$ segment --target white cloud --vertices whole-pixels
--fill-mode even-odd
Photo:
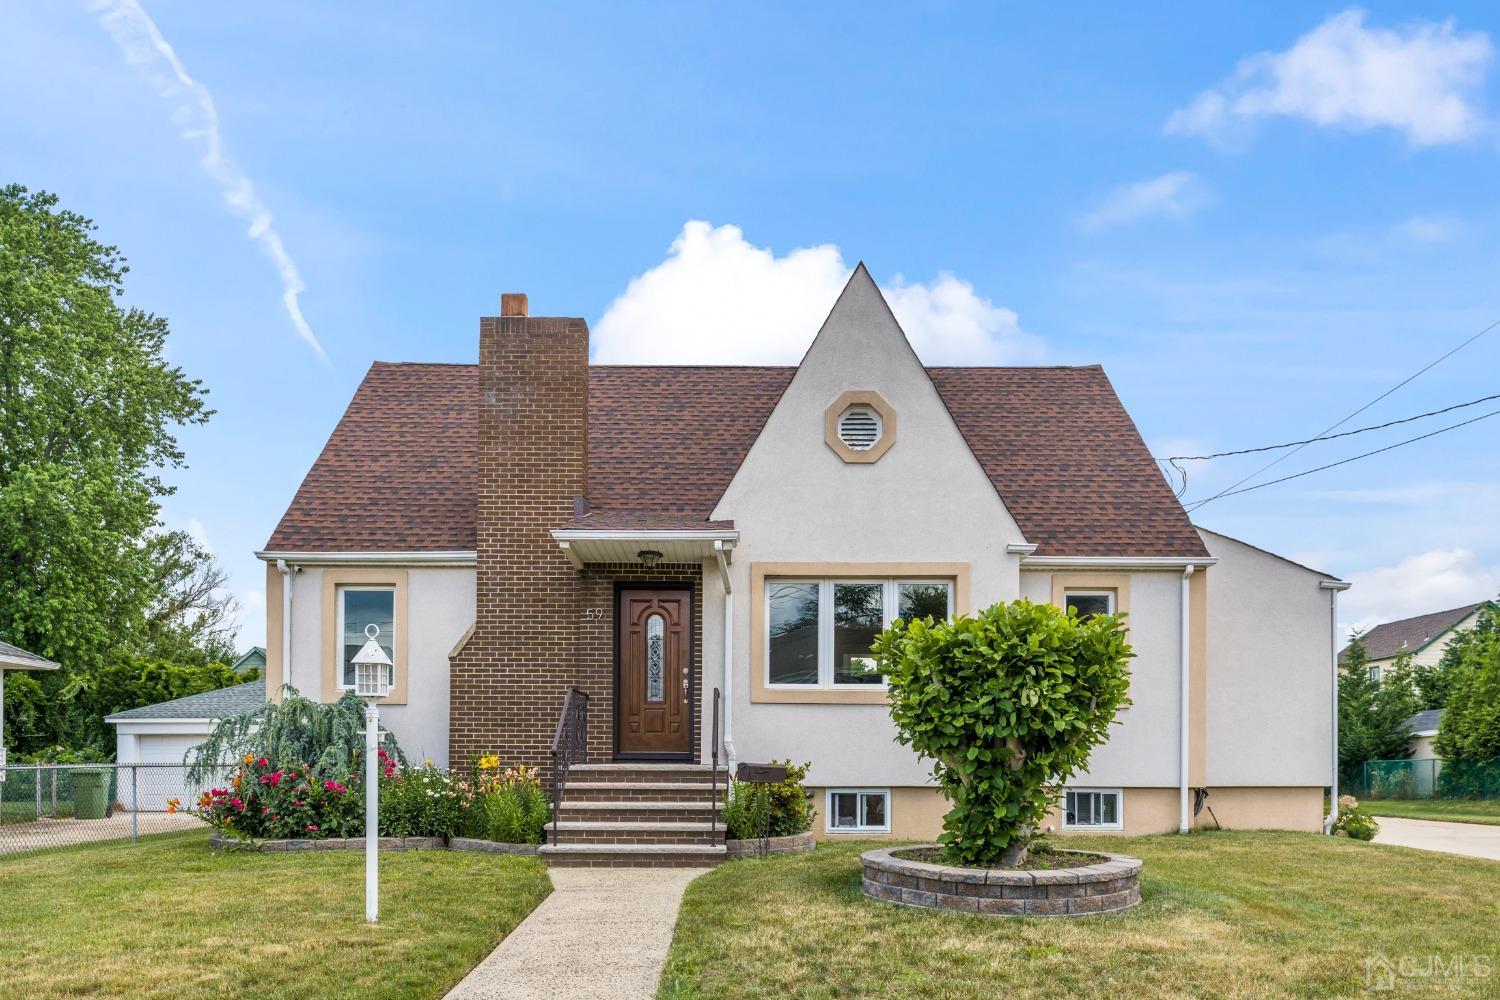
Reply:
[[[1466,548],[1435,549],[1405,558],[1392,566],[1379,567],[1351,575],[1353,586],[1340,600],[1340,617],[1345,619],[1347,630],[1365,630],[1377,624],[1456,607],[1493,597],[1500,591],[1500,568],[1484,565],[1473,550]]]
[[[197,546],[212,556],[215,550],[209,540],[206,529],[201,521],[195,518],[188,521],[187,533]]]
[[[831,244],[795,249],[779,257],[770,249],[751,245],[737,226],[688,221],[671,245],[664,261],[635,277],[594,327],[595,361],[602,363],[791,364],[800,360],[852,272],[837,246]],[[977,294],[971,284],[944,271],[931,283],[908,283],[898,275],[883,291],[918,355],[927,363],[995,364],[1034,360],[1043,354],[1042,340],[1022,330],[1017,314]]]
[[[1385,127],[1401,131],[1413,146],[1439,145],[1469,139],[1487,127],[1479,93],[1494,49],[1484,32],[1457,33],[1453,20],[1417,23],[1400,29],[1368,28],[1363,10],[1349,9],[1330,17],[1283,52],[1263,52],[1242,60],[1233,76],[1218,88],[1204,92],[1169,117],[1164,128],[1168,134],[1195,134],[1229,146],[1243,140],[1254,121],[1273,116],[1287,116],[1354,132]]]
[[[1188,219],[1214,201],[1213,195],[1199,176],[1187,171],[1173,171],[1157,177],[1119,186],[1106,196],[1097,208],[1082,219],[1079,225],[1088,232],[1156,216],[1179,220]]]
[[[329,359],[302,313],[298,297],[306,289],[298,268],[286,250],[269,211],[256,194],[250,180],[226,151],[220,130],[219,117],[209,90],[187,73],[174,50],[136,0],[99,0],[92,8],[128,62],[142,69],[160,96],[176,103],[172,119],[181,127],[180,136],[202,147],[201,166],[220,187],[227,206],[250,223],[246,235],[257,243],[276,268],[283,288],[282,302],[296,330],[326,365]]]

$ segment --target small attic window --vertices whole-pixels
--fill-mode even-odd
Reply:
[[[838,437],[844,445],[854,451],[868,451],[878,443],[882,435],[883,429],[880,415],[871,407],[863,403],[848,407],[841,415],[838,422]]]

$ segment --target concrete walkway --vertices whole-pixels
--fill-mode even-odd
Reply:
[[[695,869],[603,868],[554,868],[549,871],[555,891],[447,996],[452,999],[503,998],[510,1000],[634,1000],[654,997],[686,885],[705,870]]]
[[[1421,820],[1376,816],[1380,827],[1374,842],[1500,861],[1500,825],[1491,825]]]

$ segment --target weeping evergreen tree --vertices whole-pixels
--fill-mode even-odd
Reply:
[[[351,690],[333,703],[322,703],[306,698],[290,685],[285,685],[280,702],[268,702],[248,712],[220,720],[207,738],[188,753],[190,782],[205,783],[214,780],[225,763],[234,764],[247,755],[266,758],[279,768],[308,764],[319,779],[345,780],[354,770],[356,752],[363,748],[364,706]],[[387,733],[386,750],[404,766],[406,762],[394,737]]]

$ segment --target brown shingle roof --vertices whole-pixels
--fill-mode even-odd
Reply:
[[[1106,556],[1207,555],[1099,366],[1077,368],[931,368],[931,376],[953,417],[1028,540],[1038,545],[1038,554]],[[377,363],[373,366],[266,546],[270,551],[437,551],[475,548],[476,366]],[[596,366],[590,369],[589,498],[594,511],[571,527],[709,527],[708,517],[796,370],[790,367]]]
[[[1402,652],[1415,652],[1455,626],[1488,602],[1480,602],[1466,606],[1378,625],[1364,634],[1361,641],[1370,660],[1390,658]],[[1347,645],[1340,655],[1341,662],[1347,650]]]

